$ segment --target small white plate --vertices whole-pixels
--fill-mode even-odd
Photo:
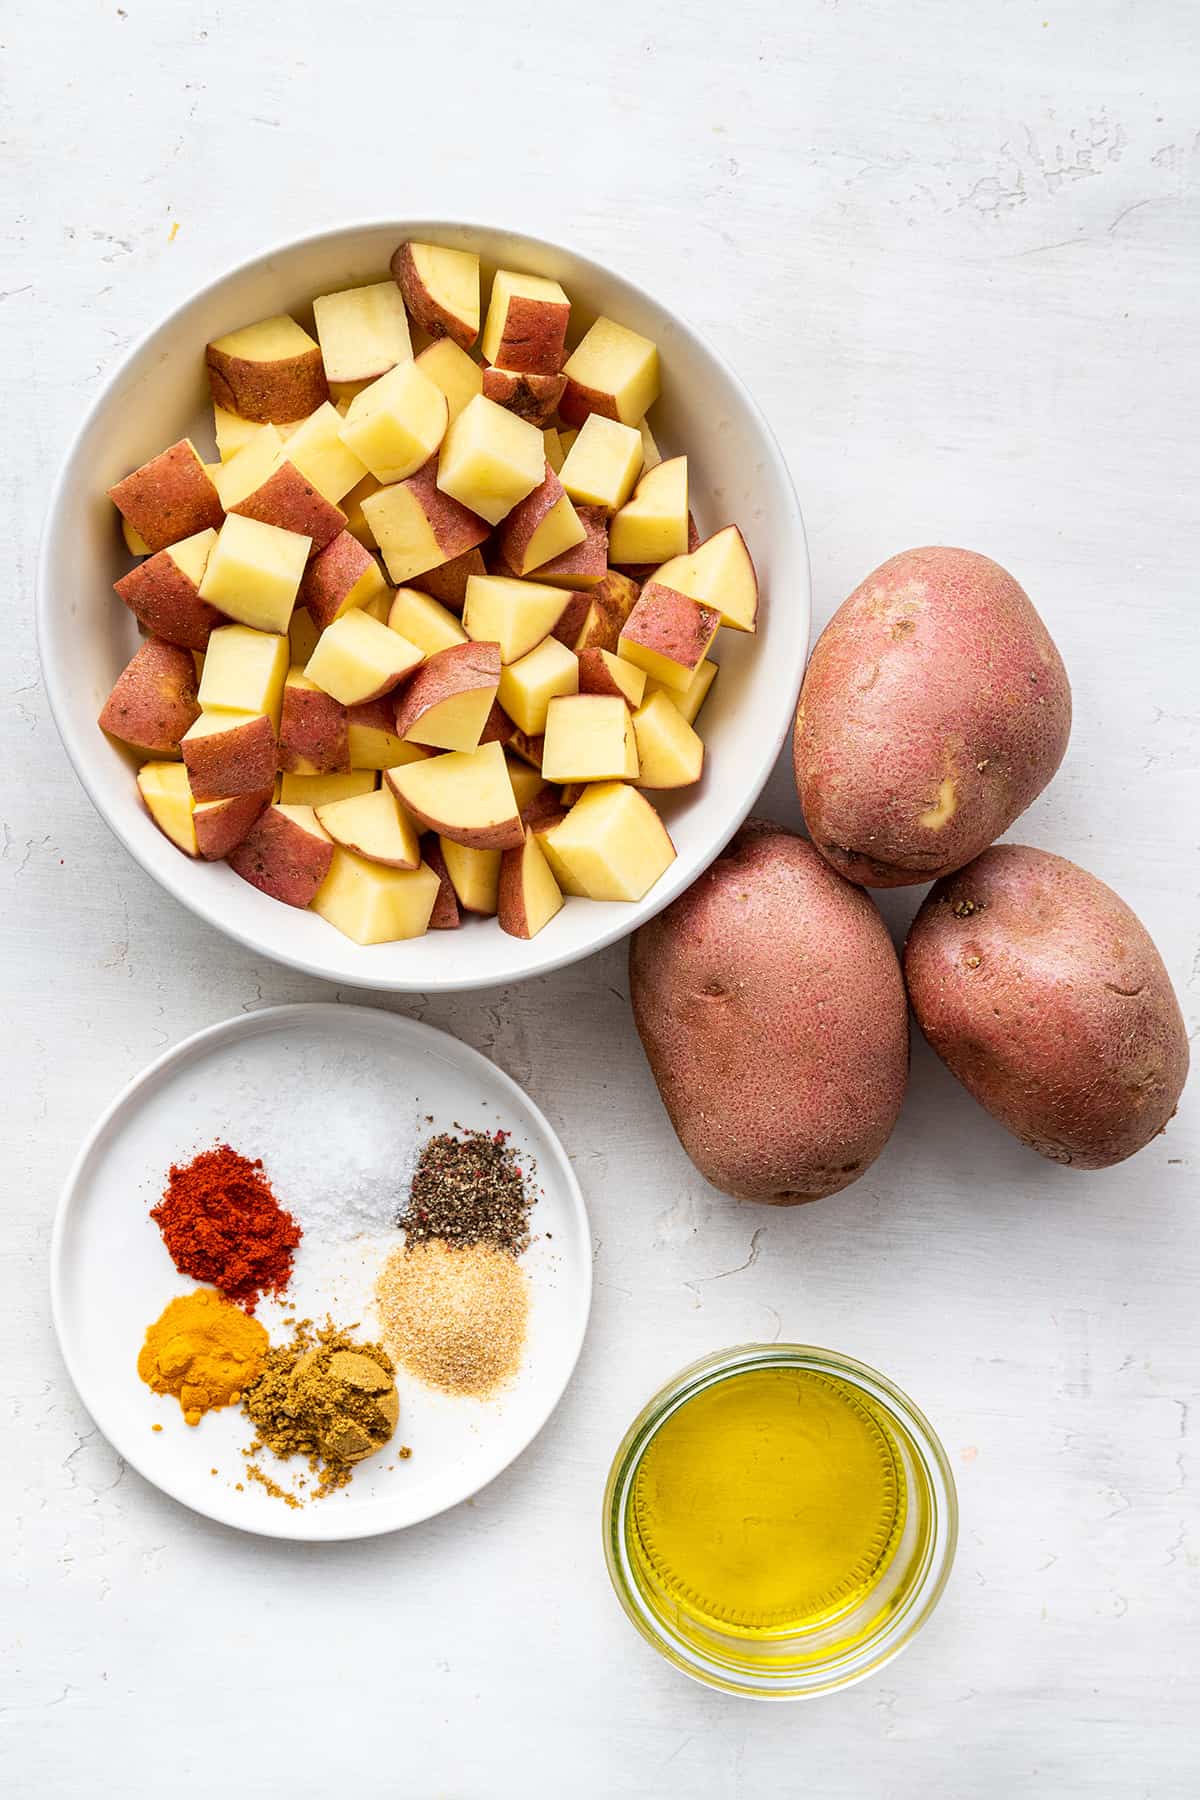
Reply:
[[[52,1314],[65,1361],[84,1404],[115,1449],[150,1482],[194,1510],[239,1529],[292,1539],[333,1540],[380,1534],[427,1519],[476,1493],[529,1445],[560,1399],[581,1349],[591,1299],[591,1242],[584,1200],[563,1148],[544,1117],[513,1081],[478,1053],[428,1026],[383,1011],[328,1003],[266,1009],[205,1029],[168,1052],[128,1086],[98,1122],[76,1160],[57,1213],[51,1257]],[[212,1413],[189,1429],[175,1399],[152,1394],[135,1372],[143,1335],[171,1298],[197,1285],[177,1273],[149,1211],[161,1195],[168,1167],[219,1141],[262,1160],[277,1197],[308,1229],[300,1245],[287,1297],[302,1315],[360,1326],[364,1338],[378,1335],[372,1288],[384,1254],[402,1239],[388,1220],[407,1195],[407,1175],[421,1140],[455,1125],[503,1130],[536,1170],[531,1246],[521,1260],[531,1288],[530,1325],[520,1373],[497,1397],[481,1401],[438,1393],[397,1370],[402,1414],[393,1444],[360,1466],[349,1486],[294,1510],[245,1477],[242,1451],[253,1431],[239,1408]],[[289,1490],[306,1470],[300,1458],[283,1465],[264,1452],[257,1460]],[[274,1339],[283,1332],[280,1304],[263,1300],[257,1314]],[[328,1214],[329,1195],[338,1196],[349,1238]]]

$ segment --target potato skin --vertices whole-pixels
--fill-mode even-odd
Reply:
[[[1071,693],[1062,660],[1038,613],[1014,578],[987,557],[961,549],[934,547],[906,551],[884,563],[839,608],[819,638],[806,672],[797,710],[793,750],[797,790],[812,840],[838,872],[863,885],[889,887],[935,880],[970,861],[1012,825],[1052,777],[1065,753],[1071,722]]]
[[[964,869],[936,884],[916,914],[905,949],[905,976],[914,1013],[932,1048],[981,1105],[1028,1146],[1053,1161],[1083,1169],[1105,1168],[1132,1156],[1162,1131],[1173,1115],[1187,1075],[1189,1056],[1184,1020],[1160,955],[1137,917],[1104,882],[1064,858],[1026,846],[994,846]]]
[[[635,933],[630,950],[631,993],[635,1022],[667,1112],[687,1154],[713,1185],[738,1198],[788,1206],[834,1194],[858,1179],[881,1152],[898,1116],[908,1076],[908,1017],[899,964],[883,920],[867,896],[832,872],[808,842],[768,821],[751,820],[693,887]]]

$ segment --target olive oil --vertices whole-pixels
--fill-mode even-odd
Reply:
[[[880,1409],[855,1385],[814,1369],[779,1364],[752,1368],[699,1388],[661,1422],[642,1453],[630,1491],[627,1545],[634,1578],[655,1607],[669,1609],[680,1629],[758,1642],[818,1635],[826,1644],[837,1621],[857,1612],[888,1570],[904,1531],[908,1497],[902,1452]]]

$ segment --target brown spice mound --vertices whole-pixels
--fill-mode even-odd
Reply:
[[[291,1340],[268,1351],[260,1377],[245,1394],[243,1405],[257,1432],[246,1454],[249,1459],[264,1447],[285,1461],[297,1454],[306,1457],[311,1471],[319,1477],[314,1498],[348,1484],[356,1464],[380,1449],[391,1437],[400,1414],[392,1359],[379,1344],[358,1342],[349,1331],[330,1322],[316,1329],[310,1319],[293,1322]],[[273,1493],[276,1487],[252,1461],[247,1472]]]
[[[492,1243],[516,1257],[530,1244],[529,1215],[533,1200],[526,1186],[526,1173],[505,1131],[459,1130],[460,1137],[448,1132],[433,1136],[423,1147],[411,1185],[408,1204],[396,1219],[410,1245],[437,1238],[453,1244]]]
[[[376,1294],[386,1342],[402,1367],[431,1386],[462,1395],[485,1396],[509,1381],[519,1368],[528,1319],[529,1295],[527,1277],[512,1256],[490,1244],[480,1242],[459,1247],[434,1239],[391,1252],[378,1279]]]

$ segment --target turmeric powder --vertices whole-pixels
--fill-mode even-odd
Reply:
[[[187,1425],[196,1426],[206,1411],[240,1402],[243,1392],[260,1374],[268,1347],[268,1334],[262,1325],[210,1288],[199,1288],[170,1302],[158,1320],[149,1327],[136,1365],[139,1376],[155,1392],[177,1396]]]

